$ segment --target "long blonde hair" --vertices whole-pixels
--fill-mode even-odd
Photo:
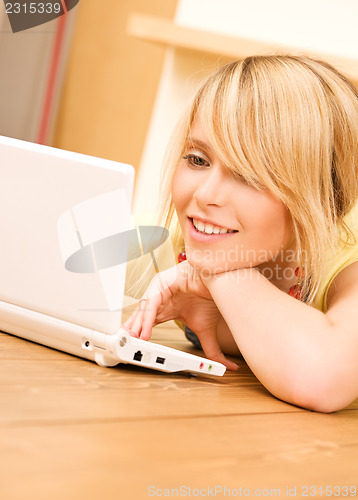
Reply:
[[[162,197],[161,223],[170,229],[175,238],[177,249],[182,244],[181,234],[170,193],[172,178],[176,167],[183,154],[192,123],[199,113],[210,142],[226,167],[234,176],[239,175],[258,189],[267,189],[280,199],[288,209],[292,219],[292,228],[296,246],[297,258],[301,266],[305,268],[305,276],[302,283],[304,299],[308,305],[312,303],[324,273],[327,250],[335,251],[338,240],[344,240],[344,244],[357,244],[354,235],[344,220],[345,215],[352,209],[358,197],[358,91],[350,81],[327,63],[309,58],[287,55],[256,56],[226,64],[205,80],[195,95],[177,127],[167,149]]]

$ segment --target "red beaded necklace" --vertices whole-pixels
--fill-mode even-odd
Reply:
[[[295,275],[298,279],[297,284],[291,286],[288,292],[289,295],[299,300],[302,300],[303,296],[303,289],[301,284],[301,280],[305,275],[304,269],[299,267],[298,266],[295,270]],[[178,256],[178,263],[180,263],[186,260],[186,254],[185,252],[181,252]]]
[[[305,275],[305,273],[304,268],[297,267],[295,270],[295,276],[299,278],[296,285],[291,286],[288,292],[289,295],[299,300],[302,300],[303,296],[303,289],[301,284],[301,280]]]

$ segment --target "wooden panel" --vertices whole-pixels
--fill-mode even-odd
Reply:
[[[301,412],[302,410],[273,398],[254,376],[243,360],[239,362],[240,368],[239,373],[227,372],[224,377],[216,377],[204,376],[196,377],[184,374],[166,374],[129,365],[120,365],[114,368],[102,368],[92,362],[80,359],[13,337],[2,335],[0,339],[0,356],[3,373],[0,382],[0,396],[2,403],[2,409],[0,413],[0,426],[32,425],[37,421],[46,426],[52,422],[78,422],[101,420],[109,420],[147,419],[168,417],[173,418],[197,415],[226,415],[272,411],[279,412]],[[180,348],[199,355],[203,353],[191,347],[188,341],[175,342],[175,335],[171,343],[167,341],[168,333],[156,327],[154,339],[172,347]],[[184,335],[179,331],[178,336]]]
[[[114,368],[102,368],[92,362],[84,360],[4,334],[0,338],[0,359],[3,372],[0,381],[0,396],[2,403],[2,410],[0,414],[0,426],[8,427],[35,424],[48,425],[54,422],[84,422],[139,419],[143,420],[157,418],[178,418],[192,416],[219,416],[273,412],[278,413],[300,413],[304,410],[277,400],[261,385],[243,360],[237,360],[240,367],[239,372],[228,372],[222,377],[201,376],[197,377],[184,374],[167,374],[129,365],[120,365]],[[203,353],[195,349],[184,339],[181,332],[155,327],[153,339],[158,342],[199,355]],[[358,409],[358,400],[348,407]]]
[[[108,0],[101,2],[94,0],[87,0],[78,3],[77,22],[74,34],[67,75],[59,111],[59,115],[52,146],[130,163],[138,167],[159,79],[165,50],[142,41],[135,40],[126,34],[126,25],[129,14],[136,10],[172,18],[175,11],[177,0],[132,0],[128,1]]]
[[[265,54],[279,51],[302,54],[302,49],[281,44],[276,44],[237,37],[224,35],[177,25],[172,21],[158,17],[140,14],[134,14],[129,18],[128,28],[128,32],[135,37],[165,45],[200,52],[209,53],[234,59],[238,59],[257,54]],[[320,57],[326,60],[348,75],[358,82],[358,60],[316,51],[313,56]],[[304,53],[310,53],[306,49]]]
[[[4,334],[0,334],[0,357],[1,363],[0,386],[1,497],[8,500],[69,500],[106,498],[140,500],[153,496],[169,496],[163,491],[168,488],[172,497],[179,497],[175,490],[181,487],[183,492],[198,489],[227,488],[225,497],[249,496],[288,497],[287,487],[291,488],[291,496],[302,498],[305,486],[316,486],[316,497],[325,496],[325,486],[355,486],[358,455],[357,417],[358,413],[357,401],[345,410],[328,416],[303,410],[281,402],[269,395],[241,359],[239,373],[228,373],[222,378],[169,375],[133,367],[102,368],[92,363]],[[154,329],[154,340],[174,347],[189,348],[181,331],[171,325],[160,325]],[[217,498],[224,498],[223,490],[217,490]]]
[[[321,415],[308,412],[289,414],[269,414],[157,420],[118,422],[102,422],[71,425],[59,425],[55,423],[51,426],[34,425],[30,427],[0,430],[1,445],[7,456],[1,466],[1,484],[2,498],[20,500],[70,500],[106,498],[140,500],[148,498],[149,487],[162,490],[182,487],[201,488],[225,487],[233,490],[242,488],[242,495],[217,494],[217,498],[247,497],[254,498],[260,496],[287,498],[287,487],[296,488],[296,498],[302,498],[303,486],[330,486],[356,485],[358,456],[357,425],[357,412],[346,412],[334,415]],[[244,495],[243,488],[250,489],[251,495]],[[269,489],[269,493],[258,494],[258,490]],[[322,497],[317,490],[315,497]]]

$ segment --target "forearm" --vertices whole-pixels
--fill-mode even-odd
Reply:
[[[289,296],[273,285],[256,270],[243,269],[212,276],[206,284],[212,296],[231,332],[239,349],[252,370],[265,387],[277,397],[291,403],[313,409],[319,409],[320,401],[330,397],[330,393],[342,391],[341,382],[334,379],[334,366],[341,363],[339,356],[340,345],[333,327],[323,313]]]

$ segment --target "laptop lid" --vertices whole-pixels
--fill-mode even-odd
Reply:
[[[107,238],[127,232],[131,229],[130,209],[134,178],[134,168],[129,165],[0,136],[0,233],[2,241],[0,248],[0,300],[106,333],[116,333],[120,327],[126,268],[126,260],[97,266],[93,248]],[[82,269],[73,265],[75,252],[80,256],[79,262],[85,260],[84,248],[93,259],[94,269]],[[72,261],[72,267],[65,266]],[[122,238],[123,246],[127,242]]]

